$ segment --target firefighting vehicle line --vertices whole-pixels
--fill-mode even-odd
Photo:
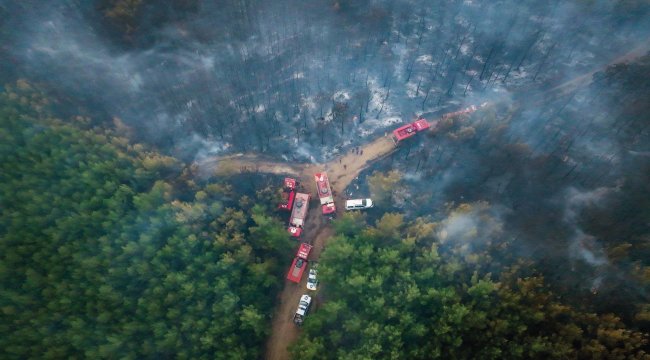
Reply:
[[[295,178],[286,177],[283,183],[281,203],[277,206],[280,211],[290,211],[287,230],[289,234],[300,241],[297,252],[293,259],[286,276],[287,280],[296,284],[301,284],[302,277],[310,263],[309,256],[313,246],[310,239],[302,239],[305,229],[312,194],[299,191],[300,184]],[[329,220],[333,219],[336,214],[336,206],[334,200],[334,195],[327,172],[319,171],[313,175],[322,215]],[[390,138],[395,147],[399,146],[402,142],[412,137],[418,133],[426,131],[437,126],[438,120],[431,122],[419,117],[416,121],[399,127],[392,131]],[[301,326],[305,320],[311,304],[312,297],[304,293],[301,298],[292,320],[294,324]],[[485,103],[478,106],[473,105],[461,110],[443,115],[440,121],[464,114],[468,114],[488,105]],[[313,270],[312,286],[306,286],[310,290],[315,290],[316,278],[317,271]],[[392,152],[389,148],[384,154]],[[366,207],[372,207],[371,203]]]

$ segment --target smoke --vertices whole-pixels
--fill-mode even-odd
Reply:
[[[480,245],[488,245],[494,241],[499,241],[504,232],[502,217],[506,209],[495,206],[491,206],[485,202],[478,202],[470,204],[462,204],[450,212],[446,218],[441,221],[437,234],[441,244],[455,244],[464,252],[470,252]]]
[[[581,191],[574,188],[569,188],[566,192],[565,196],[566,198],[564,216],[564,221],[573,230],[574,234],[570,240],[569,249],[570,258],[579,259],[594,267],[600,267],[608,264],[609,262],[601,246],[595,237],[584,232],[579,223],[581,211],[587,208],[600,207],[605,206],[607,200],[617,192],[618,188],[611,188],[601,187],[590,191]]]
[[[309,145],[303,144],[298,144],[297,148],[295,150],[294,155],[292,161],[294,161],[298,160],[298,161],[314,163],[316,162],[316,160],[312,154],[315,153],[310,149]]]
[[[572,258],[581,260],[592,266],[597,267],[608,264],[607,257],[603,254],[603,250],[598,243],[596,238],[593,236],[585,234],[580,230],[578,228],[574,237],[570,240],[569,253]]]
[[[647,8],[624,9],[608,2],[548,4],[544,2],[446,2],[432,7],[429,1],[373,1],[335,6],[329,1],[304,2],[293,0],[262,2],[252,0],[220,3],[201,2],[195,10],[174,9],[169,15],[161,4],[141,10],[127,47],[120,36],[102,27],[111,21],[91,3],[73,3],[60,0],[42,4],[31,1],[0,3],[11,18],[2,26],[3,48],[15,62],[12,77],[26,77],[47,84],[53,93],[71,100],[81,108],[109,119],[116,116],[135,129],[139,139],[157,145],[162,151],[175,152],[185,143],[205,143],[207,148],[175,153],[190,161],[200,153],[214,154],[211,138],[232,146],[222,148],[222,152],[257,151],[279,155],[299,149],[311,153],[300,157],[322,161],[333,154],[318,147],[323,136],[326,147],[355,143],[359,132],[370,137],[390,129],[396,117],[406,121],[418,114],[429,114],[510,95],[516,88],[566,79],[603,64],[648,33]],[[322,137],[317,119],[334,110],[333,94],[345,92],[346,111],[340,114],[341,121],[329,122]]]
[[[193,134],[191,137],[183,139],[182,142],[178,143],[178,149],[174,152],[181,153],[185,152],[189,155],[195,154],[193,162],[198,163],[206,159],[222,153],[232,146],[231,144],[216,140],[217,139],[210,139],[198,136],[197,134]]]
[[[95,7],[96,2],[47,1],[0,1],[0,79],[26,78],[41,84],[65,105],[58,111],[74,115],[78,113],[109,121],[117,117],[130,127],[138,142],[147,142],[186,161],[200,161],[228,153],[260,153],[290,162],[322,162],[420,115],[434,121],[445,113],[489,103],[477,112],[439,121],[437,131],[414,139],[376,166],[401,170],[404,185],[395,204],[410,216],[435,216],[440,222],[438,238],[444,244],[459,244],[465,251],[506,239],[518,239],[512,250],[549,263],[545,271],[599,288],[613,266],[605,251],[610,244],[582,218],[587,209],[606,209],[610,201],[622,195],[621,184],[645,170],[650,152],[647,122],[631,120],[622,112],[636,96],[611,91],[609,73],[592,76],[607,64],[645,53],[650,47],[650,5],[642,1],[474,1],[384,0],[362,1],[297,0],[200,2],[198,8],[161,17],[151,5],[135,19],[136,28],[128,34],[105,30],[111,20]],[[450,204],[465,204],[447,214],[438,212]]]
[[[578,220],[579,215],[581,210],[587,207],[596,206],[602,206],[604,201],[613,193],[618,190],[614,188],[600,187],[590,191],[581,191],[575,188],[569,188],[566,193],[566,206],[564,218],[567,223],[575,224]]]
[[[648,151],[641,151],[641,152],[629,150],[628,153],[635,156],[650,157],[650,152]]]

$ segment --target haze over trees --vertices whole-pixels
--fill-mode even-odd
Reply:
[[[612,2],[574,1],[448,1],[432,4],[429,0],[317,1],[284,0],[278,1],[247,0],[214,2],[190,0],[100,0],[81,3],[53,1],[46,4],[29,0],[1,4],[5,16],[3,53],[10,67],[7,76],[14,80],[16,75],[56,84],[51,89],[102,120],[117,116],[134,129],[139,139],[158,145],[163,152],[188,160],[224,151],[256,151],[306,160],[331,158],[341,147],[384,132],[386,127],[419,114],[432,116],[465,103],[476,103],[506,97],[511,93],[556,85],[588,72],[639,45],[648,35],[648,7],[645,2],[628,0]],[[240,136],[245,129],[254,129],[252,136]]]
[[[573,302],[590,304],[599,311],[614,312],[648,330],[647,309],[649,228],[646,220],[650,214],[649,130],[647,93],[650,88],[650,56],[645,56],[630,64],[612,66],[593,75],[593,83],[564,96],[545,98],[541,107],[539,99],[521,99],[516,102],[497,103],[471,115],[442,120],[429,139],[420,139],[382,161],[377,167],[391,170],[384,173],[376,172],[359,182],[367,181],[370,193],[381,198],[385,194],[377,184],[400,173],[401,179],[391,193],[393,209],[413,217],[434,215],[437,219],[448,205],[465,202],[488,201],[493,212],[497,214],[505,232],[504,240],[513,241],[512,248],[516,254],[534,260],[556,292],[569,294]]]
[[[295,164],[329,161],[421,115],[434,124],[430,131],[410,139],[389,156],[372,164],[346,191],[356,198],[372,197],[376,206],[362,214],[346,215],[333,224],[338,234],[328,242],[321,259],[321,283],[299,340],[291,349],[296,358],[648,358],[650,351],[650,108],[650,3],[638,0],[601,1],[259,0],[216,1],[182,0],[0,1],[0,358],[260,358],[286,269],[296,246],[270,207],[276,204],[279,179],[243,172],[238,175],[237,160],[220,164],[225,171],[218,176],[196,168],[199,160],[240,153]],[[479,106],[475,113],[441,118],[443,113]]]
[[[292,349],[295,359],[371,359],[384,358],[429,359],[441,358],[482,359],[617,358],[646,359],[647,338],[644,334],[626,328],[619,318],[611,314],[598,315],[581,311],[557,300],[531,265],[522,263],[504,267],[500,260],[509,256],[508,243],[501,240],[499,231],[493,231],[471,246],[454,241],[450,237],[476,238],[474,231],[485,232],[480,226],[490,227],[490,216],[484,216],[476,228],[466,227],[453,234],[449,222],[477,211],[481,204],[464,204],[450,211],[446,220],[431,223],[421,219],[407,224],[399,214],[386,214],[373,226],[363,226],[358,218],[345,217],[335,225],[338,231],[321,257],[319,272],[329,300],[305,322],[304,333]],[[358,224],[354,229],[349,227],[351,223]]]
[[[261,345],[268,331],[268,318],[285,269],[282,260],[290,256],[291,246],[282,224],[257,205],[255,193],[242,198],[228,182],[197,185],[177,160],[153,152],[110,131],[91,127],[84,117],[69,123],[51,117],[47,110],[48,100],[23,81],[16,88],[10,87],[0,95],[0,204],[3,214],[0,218],[0,310],[0,353],[2,358],[107,358],[118,357],[251,359],[260,356]]]

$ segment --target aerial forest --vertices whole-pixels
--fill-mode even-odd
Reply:
[[[260,356],[260,345],[268,331],[268,316],[281,282],[280,260],[289,254],[290,244],[281,223],[270,214],[267,208],[254,204],[274,195],[258,183],[260,190],[249,197],[239,197],[232,181],[197,185],[177,160],[157,153],[140,144],[132,144],[113,130],[93,128],[87,118],[80,117],[66,123],[47,114],[48,100],[23,81],[8,89],[0,97],[2,217],[0,221],[2,232],[0,278],[2,285],[1,345],[3,358],[195,358],[248,359]]]
[[[470,250],[457,243],[446,242],[439,230],[455,219],[485,210],[481,204],[464,204],[447,211],[447,217],[440,222],[428,222],[420,218],[408,224],[401,214],[386,213],[372,227],[356,216],[346,216],[335,225],[337,233],[321,258],[322,281],[326,283],[328,300],[305,326],[305,331],[293,349],[296,359],[365,359],[388,358],[426,359],[437,358],[486,359],[543,359],[558,358],[602,359],[618,358],[641,359],[648,357],[644,350],[646,339],[644,334],[626,327],[619,317],[612,314],[598,315],[570,305],[549,290],[544,278],[530,262],[501,260],[509,258],[509,244],[500,240],[496,232],[484,243]],[[485,224],[494,221],[489,214],[481,214]]]
[[[22,1],[0,0],[0,359],[627,359],[650,359],[650,2],[643,0],[357,0],[162,0]],[[303,219],[295,225],[285,180],[296,179],[296,191],[310,196]],[[326,173],[334,213],[326,214],[317,174]],[[422,119],[428,126],[400,139],[395,132]],[[304,294],[311,297],[299,324],[294,321]],[[295,282],[288,275],[297,260],[302,271]],[[296,253],[302,243],[312,251],[304,260]],[[363,201],[364,208],[347,207],[348,201]],[[300,225],[300,237],[290,231]]]

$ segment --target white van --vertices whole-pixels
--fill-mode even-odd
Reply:
[[[371,199],[367,198],[368,199],[359,199],[347,200],[345,206],[346,210],[368,209],[373,207],[373,203]]]

